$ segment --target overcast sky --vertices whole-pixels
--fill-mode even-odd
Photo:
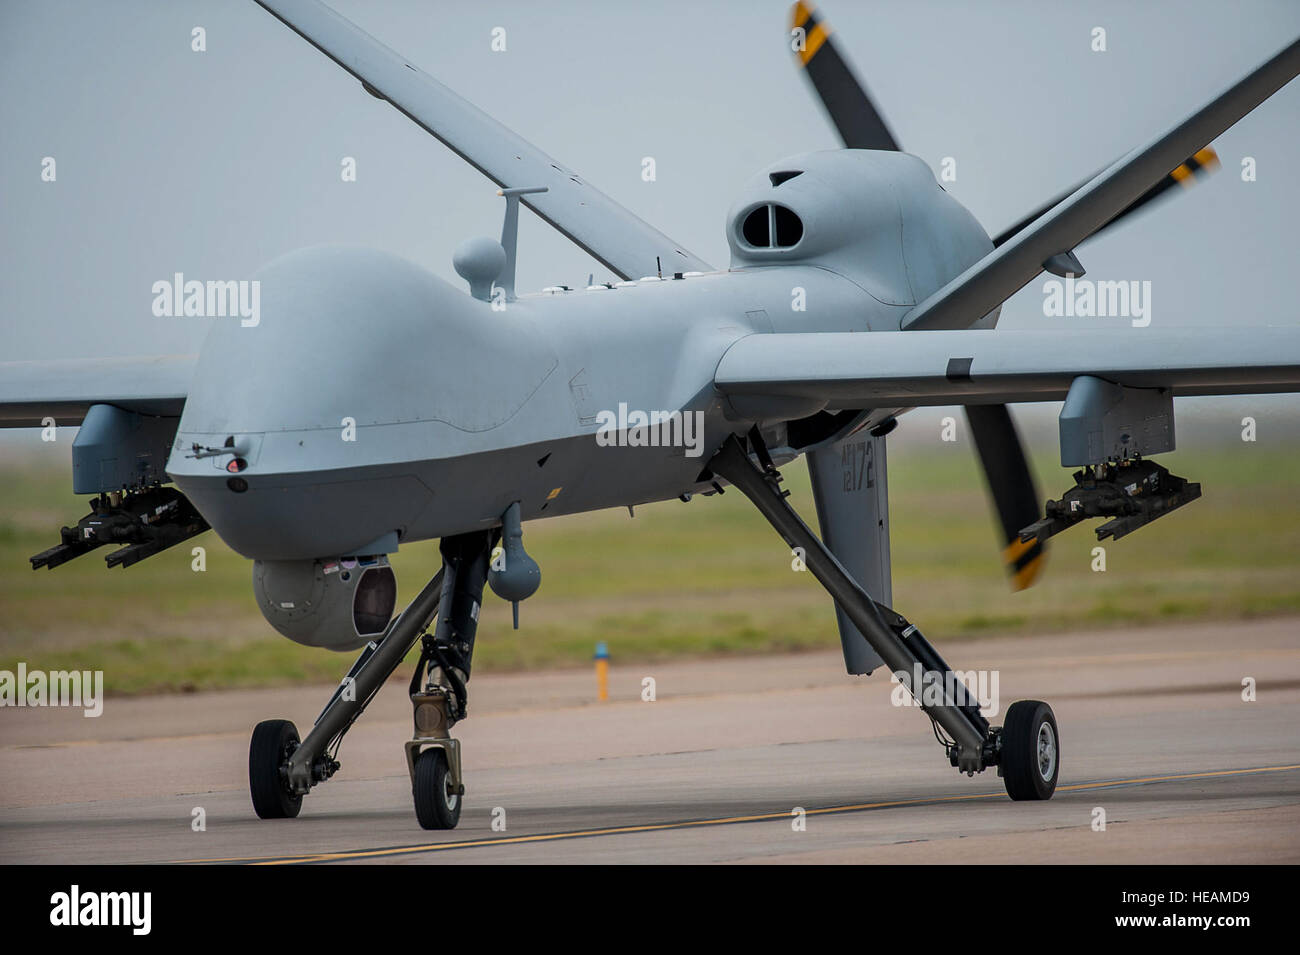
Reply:
[[[345,242],[386,248],[460,284],[449,264],[456,244],[470,236],[499,234],[502,204],[492,185],[249,0],[0,0],[0,185],[3,207],[0,360],[194,351],[206,330],[204,320],[153,317],[151,283],[179,271],[191,278],[241,279],[281,253],[310,244]],[[788,4],[780,2],[541,3],[331,0],[332,6],[717,267],[728,265],[723,217],[744,178],[779,157],[838,144],[788,49]],[[902,143],[937,170],[943,156],[957,160],[957,181],[946,186],[994,233],[1064,187],[1159,134],[1300,34],[1300,2],[1011,3],[829,0],[820,7]],[[1092,278],[1151,279],[1154,324],[1216,324],[1232,335],[1251,324],[1298,322],[1294,284],[1300,192],[1300,80],[1279,93],[1215,142],[1225,168],[1216,176],[1078,250]],[[599,266],[527,212],[521,221],[519,289],[582,283]],[[1041,280],[1021,292],[1004,310],[1004,328],[1070,322],[1042,317]],[[357,158],[358,182],[340,181],[343,156]],[[1258,181],[1241,181],[1241,157],[1256,158]],[[44,156],[57,159],[57,182],[40,181]],[[1107,52],[1091,51],[1091,30],[1107,29]],[[206,29],[207,52],[190,51],[194,26]],[[644,156],[656,158],[657,182],[640,179]],[[506,30],[506,52],[491,51],[492,28]]]

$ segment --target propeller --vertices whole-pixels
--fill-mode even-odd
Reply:
[[[1188,187],[1194,185],[1197,179],[1202,178],[1217,170],[1220,164],[1216,152],[1208,145],[1197,152],[1174,169],[1171,173],[1141,196],[1121,212],[1094,231],[1092,235],[1098,234],[1131,214],[1177,185]],[[1084,186],[1103,170],[1099,170],[1093,176],[1078,183],[1068,191],[1057,196],[1003,231],[993,240],[995,247],[1001,245],[1037,219]]]
[[[902,151],[868,94],[830,38],[831,29],[812,7],[801,0],[795,4],[792,13],[792,44],[799,61],[836,128],[846,148],[892,151]]]
[[[1041,570],[1046,545],[1037,538],[1021,543],[1020,530],[1041,519],[1037,493],[1019,436],[1007,405],[968,405],[965,410],[971,432],[1006,543],[1003,552],[1003,560],[1014,590],[1019,591],[1033,585]]]
[[[1040,541],[1020,542],[1019,531],[1040,518],[1038,495],[1018,433],[1005,404],[966,407],[971,433],[1005,540],[1003,559],[1014,590],[1030,587],[1041,570],[1046,546]],[[847,148],[902,151],[875,104],[831,39],[830,27],[810,5],[800,0],[792,9],[792,49]],[[1045,210],[1041,210],[1015,228],[1022,228]],[[1128,211],[1155,196],[1146,196],[1134,203]]]

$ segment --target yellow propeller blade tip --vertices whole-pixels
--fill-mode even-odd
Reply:
[[[1011,585],[1014,592],[1019,592],[1029,588],[1035,583],[1040,575],[1045,556],[1041,554],[1012,575]]]
[[[799,0],[792,8],[791,15],[791,28],[796,29],[802,27],[807,22],[813,11],[813,5],[804,3],[803,0]]]
[[[1017,592],[1026,589],[1034,584],[1041,573],[1046,551],[1036,538],[1023,542],[1016,537],[1004,548],[1003,559],[1008,571],[1012,590]],[[1021,566],[1017,567],[1017,561],[1036,545],[1040,547],[1039,552]]]
[[[1215,150],[1208,146],[1193,155],[1201,167],[1209,171],[1214,171],[1220,168],[1220,161]]]

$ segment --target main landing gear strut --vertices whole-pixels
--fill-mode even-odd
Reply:
[[[707,466],[745,494],[792,548],[801,548],[805,565],[837,602],[887,666],[912,693],[932,720],[952,765],[969,776],[995,765],[1012,800],[1042,800],[1052,797],[1059,773],[1059,735],[1051,707],[1039,701],[1018,701],[1008,709],[1003,727],[992,727],[980,712],[978,703],[916,627],[892,609],[872,599],[848,573],[787,502],[788,492],[779,487],[782,479],[759,439],[754,447],[762,467],[756,467],[738,439],[733,434]],[[942,688],[942,703],[936,703],[922,687]],[[916,674],[922,674],[923,686],[916,686]]]
[[[336,757],[340,741],[419,638],[422,651],[409,689],[414,713],[414,735],[405,748],[417,818],[425,829],[452,829],[458,824],[464,790],[459,740],[450,737],[451,728],[467,714],[467,689],[480,605],[491,551],[499,531],[486,531],[444,538],[440,545],[444,567],[390,625],[379,642],[368,644],[318,717],[310,733],[301,741],[293,724],[285,720],[265,720],[254,729],[249,752],[250,791],[256,814],[263,819],[297,817],[303,798],[313,786],[330,778],[341,767]],[[425,632],[437,617],[437,626],[433,634]]]

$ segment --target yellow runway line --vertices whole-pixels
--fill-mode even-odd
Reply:
[[[285,857],[256,857],[217,859],[179,860],[191,863],[243,863],[263,865],[279,865],[380,858],[455,849],[537,843],[593,837],[676,830],[764,821],[789,820],[789,811],[756,814],[520,836],[458,841]],[[1141,777],[1057,786],[1057,792],[1073,792],[1154,783],[1252,775],[1300,770],[1300,764]],[[1006,797],[1003,791],[984,793],[928,797],[807,809],[806,815],[839,814],[881,809],[953,803]]]

